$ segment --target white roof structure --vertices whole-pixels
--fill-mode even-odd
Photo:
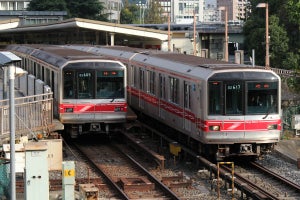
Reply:
[[[157,30],[148,28],[136,27],[128,25],[104,22],[102,21],[93,20],[78,18],[73,18],[57,22],[45,24],[23,25],[20,24],[18,19],[7,20],[0,22],[0,41],[10,43],[42,43],[57,44],[80,43],[106,45],[127,45],[129,44],[136,47],[144,47],[147,45],[155,45],[164,50],[166,49],[169,36],[168,31]]]

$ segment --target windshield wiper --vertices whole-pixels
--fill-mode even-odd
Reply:
[[[273,108],[275,107],[275,103],[273,103],[268,109],[266,113],[266,115],[261,119],[266,119],[270,113]]]

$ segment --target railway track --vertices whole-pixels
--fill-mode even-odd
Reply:
[[[76,143],[77,148],[81,151],[102,175],[106,177],[106,179],[113,188],[118,191],[118,195],[119,195],[121,199],[139,199],[143,198],[160,199],[180,199],[174,192],[164,185],[161,181],[157,179],[149,172],[129,155],[125,153],[123,153],[121,147],[114,145],[93,145],[89,144],[87,145]]]
[[[238,172],[240,167],[236,166],[237,170],[235,168],[234,181],[234,186],[237,191],[235,191],[234,197],[239,198],[244,198],[245,195],[246,198],[259,199],[276,199],[280,200],[293,199],[298,200],[300,195],[299,185],[298,185],[271,171],[258,165],[257,163],[252,162],[247,164],[249,169],[240,169],[245,172]],[[197,166],[204,166],[210,173],[210,179],[212,182],[211,190],[215,189],[221,185],[217,186],[216,180],[218,169],[216,164],[211,162],[205,158],[198,155],[190,149],[183,146],[181,146],[182,151],[182,155],[185,155],[185,158],[192,159]],[[231,185],[232,178],[230,169],[224,170],[221,168],[219,172],[219,176],[221,177],[223,183],[223,190],[227,190],[228,186],[230,187]],[[159,132],[146,125],[142,125],[147,131],[151,136],[156,135],[160,137],[160,143],[169,143],[175,142],[175,141],[165,136]],[[224,194],[228,192],[223,191]],[[167,142],[162,142],[162,140],[166,141]],[[257,169],[259,169],[259,173]]]
[[[266,168],[255,162],[249,162],[249,163],[236,166],[235,175],[234,173],[235,179],[235,185],[246,185],[254,191],[256,191],[256,195],[257,199],[272,199],[276,200],[289,199],[296,199],[294,200],[300,199],[300,185],[294,183],[282,176]],[[227,172],[230,170],[225,166]]]

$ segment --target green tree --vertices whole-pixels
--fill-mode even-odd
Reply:
[[[75,17],[89,19],[100,20],[107,21],[107,18],[108,14],[101,14],[101,13],[104,9],[103,3],[97,0],[66,0],[67,6],[69,13],[69,17],[73,18]]]
[[[125,4],[124,8],[121,9],[120,18],[120,23],[123,24],[131,24],[138,23],[139,19],[139,14],[138,16],[139,11],[139,7],[137,5],[133,4],[129,5],[130,4]]]
[[[161,6],[157,1],[154,0],[150,2],[149,9],[146,10],[145,14],[144,23],[149,24],[161,24],[167,22],[167,17],[165,16],[163,16],[163,10]]]
[[[300,53],[300,1],[298,0],[288,0],[284,6],[286,11],[284,14],[286,15],[279,16],[281,20],[284,20],[284,22],[289,38],[290,38],[289,49],[292,53],[296,55]],[[300,58],[298,61],[298,66],[300,63]],[[300,68],[299,65],[298,68]]]
[[[270,48],[270,66],[274,67],[292,69],[298,67],[293,65],[300,62],[296,61],[289,56],[299,53],[298,47],[299,39],[299,21],[297,26],[294,21],[290,21],[288,16],[297,16],[300,12],[300,10],[292,12],[289,9],[290,6],[297,8],[296,4],[300,4],[298,0],[268,0],[269,8],[269,26]],[[255,49],[256,53],[255,55],[256,63],[259,65],[264,65],[265,59],[265,9],[256,7],[262,0],[251,0],[251,13],[247,14],[250,16],[246,22],[243,29],[245,38],[245,50],[251,53],[251,49]]]
[[[65,0],[31,0],[28,6],[27,10],[32,11],[66,11],[67,9]]]
[[[259,18],[251,17],[250,17],[248,21],[244,24],[243,31],[245,39],[245,51],[247,52],[251,52],[253,48],[255,51],[255,63],[258,65],[262,65],[263,67],[265,60],[265,29],[258,26],[258,24],[260,20]],[[263,26],[263,22],[260,22],[261,26]]]
[[[287,33],[283,26],[279,26],[279,19],[277,16],[273,15],[269,18],[270,30],[269,29],[270,38],[270,59],[271,67],[276,68],[283,68],[283,63],[289,50],[288,47],[289,38],[287,37]]]

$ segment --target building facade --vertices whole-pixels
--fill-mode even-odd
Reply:
[[[30,0],[1,0],[0,3],[0,11],[8,11],[6,10],[13,11],[19,11],[26,10],[26,7],[27,9],[29,2],[30,4]]]
[[[103,5],[105,9],[103,10],[103,14],[107,13],[108,15],[108,21],[114,23],[120,23],[120,13],[123,6],[122,0],[99,0]]]
[[[247,16],[246,15],[248,6],[250,3],[250,1],[248,0],[217,0],[217,8],[222,7],[226,7],[228,11],[228,20],[230,21],[234,21],[245,20]],[[224,21],[225,16],[222,16],[222,21]]]
[[[28,11],[26,10],[30,2],[30,0],[5,0],[0,1],[0,20],[5,20],[13,18],[17,18],[20,19],[20,25],[40,24],[51,23],[63,20],[66,15],[67,17],[67,12],[65,11]]]
[[[171,17],[171,21],[177,24],[186,24],[193,23],[194,19],[194,15],[197,22],[198,21],[203,21],[204,16],[203,13],[204,4],[204,0],[173,0],[173,5],[171,4],[173,8],[171,8]]]

